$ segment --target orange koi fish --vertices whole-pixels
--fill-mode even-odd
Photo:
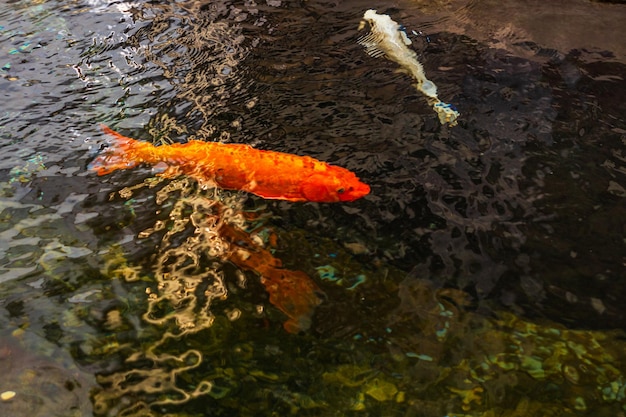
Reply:
[[[193,140],[183,144],[177,144],[157,146],[120,135],[106,126],[102,125],[102,131],[115,137],[115,144],[108,148],[91,163],[90,167],[102,176],[117,170],[131,168],[144,163],[153,165],[164,162],[168,168],[158,175],[171,177],[184,174],[202,182],[211,182],[224,189],[242,190],[267,199],[278,199],[296,202],[308,201],[317,202],[346,202],[353,201],[370,193],[370,187],[360,181],[354,173],[346,169],[323,162],[307,156],[300,156],[279,152],[259,150],[244,144],[226,144]]]

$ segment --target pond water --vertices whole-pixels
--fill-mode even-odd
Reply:
[[[623,416],[626,412],[626,203],[626,5],[577,0],[535,1],[442,0],[363,3],[359,1],[59,1],[15,0],[0,4],[0,370],[0,416]],[[352,170],[371,187],[370,195],[351,203],[293,203],[208,187],[185,177],[161,178],[148,166],[97,177],[88,164],[110,142],[97,125],[104,123],[125,135],[159,145],[195,140],[247,143],[256,148],[310,156]],[[457,127],[442,125],[423,96],[391,60],[369,56],[358,42],[363,13],[372,7],[404,25],[429,79],[437,85],[439,98],[460,110]]]

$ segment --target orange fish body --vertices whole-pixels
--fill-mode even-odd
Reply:
[[[328,202],[353,201],[368,194],[371,188],[359,180],[354,173],[341,167],[331,165],[307,156],[300,156],[279,152],[259,150],[244,144],[226,144],[193,140],[183,144],[177,144],[157,146],[125,137],[103,125],[103,131],[113,136],[117,143],[108,148],[92,162],[91,167],[101,176],[120,169],[127,169],[144,163],[151,164],[165,163],[168,167],[162,175],[169,176],[183,174],[192,177],[201,182],[211,182],[224,189],[243,190],[267,199],[278,199],[296,202],[301,201]]]

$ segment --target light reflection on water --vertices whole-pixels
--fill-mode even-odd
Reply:
[[[0,106],[0,331],[0,369],[10,376],[0,390],[17,392],[17,401],[0,404],[16,415],[45,415],[46,409],[78,415],[138,415],[272,415],[345,415],[367,412],[373,415],[617,415],[624,412],[625,396],[623,328],[624,208],[625,186],[624,38],[616,24],[625,6],[583,3],[491,2],[458,1],[377,5],[378,11],[426,34],[411,37],[440,94],[461,109],[459,127],[443,129],[404,76],[386,61],[370,59],[356,42],[363,4],[325,2],[201,3],[49,2],[23,1],[0,5],[0,88],[5,102]],[[257,147],[309,155],[354,170],[372,186],[372,195],[349,205],[291,204],[199,189],[185,180],[154,182],[150,171],[140,169],[99,179],[86,170],[88,160],[104,142],[95,125],[106,121],[130,136],[159,143],[198,139],[249,143]],[[242,247],[311,279],[322,302],[306,320],[307,332],[290,335],[282,325],[298,313],[297,296],[276,298],[258,276],[271,270],[230,257],[218,245]],[[236,209],[229,240],[211,235],[209,222],[221,197]],[[41,369],[49,369],[50,385],[31,383]],[[23,398],[50,398],[61,393],[68,401],[34,403]],[[162,271],[180,274],[175,286]]]

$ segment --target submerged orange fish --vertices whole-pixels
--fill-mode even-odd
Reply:
[[[296,333],[309,330],[315,309],[322,301],[323,292],[309,276],[303,271],[284,269],[279,259],[275,258],[269,250],[260,246],[245,232],[222,221],[219,232],[220,236],[230,244],[230,251],[228,259],[239,268],[257,272],[261,277],[261,282],[269,295],[269,302],[289,317],[282,326],[290,333]]]
[[[167,169],[158,175],[171,176],[183,174],[192,177],[201,182],[209,181],[221,188],[233,190],[243,190],[267,199],[278,199],[296,202],[300,201],[327,202],[353,201],[370,193],[370,187],[360,181],[354,173],[346,169],[323,162],[307,156],[300,156],[279,152],[259,150],[244,144],[226,144],[193,140],[183,144],[177,144],[157,146],[123,136],[102,124],[103,131],[115,137],[116,143],[108,148],[91,163],[91,167],[101,176],[117,170],[131,168],[144,163],[151,164],[166,163]]]

